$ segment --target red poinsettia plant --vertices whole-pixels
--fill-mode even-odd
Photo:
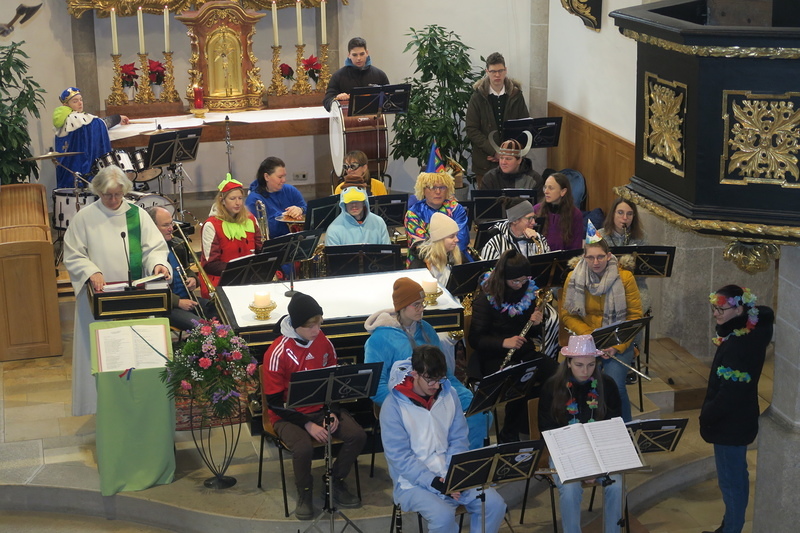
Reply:
[[[150,83],[156,85],[160,85],[164,82],[165,69],[163,64],[159,61],[150,59],[148,67],[149,69],[149,75]]]
[[[123,87],[138,87],[138,83],[135,81],[140,77],[137,73],[138,69],[133,62],[126,64],[122,64],[120,68],[121,72],[121,76],[122,82]]]
[[[292,67],[286,63],[282,63],[280,66],[281,76],[285,79],[294,80],[294,71]]]
[[[316,82],[318,81],[321,68],[321,65],[318,58],[314,55],[310,55],[307,59],[302,59],[302,65],[306,72],[309,77]]]

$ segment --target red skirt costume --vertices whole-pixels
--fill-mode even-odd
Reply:
[[[204,251],[201,255],[201,266],[205,266],[208,262],[219,261],[226,263],[239,258],[256,253],[258,247],[260,247],[260,236],[256,219],[253,215],[248,213],[249,219],[253,222],[254,232],[246,232],[246,238],[233,240],[227,238],[224,233],[222,227],[223,221],[216,217],[212,217],[207,220],[205,224],[212,224],[215,230],[215,236],[211,246],[209,255],[207,258]],[[209,296],[209,289],[203,280],[201,280],[201,295],[208,300]],[[218,285],[221,276],[206,274],[214,287]]]

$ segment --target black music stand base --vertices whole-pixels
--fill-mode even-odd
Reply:
[[[217,489],[226,489],[234,486],[237,482],[236,478],[229,476],[214,476],[204,481],[204,485],[206,488]]]

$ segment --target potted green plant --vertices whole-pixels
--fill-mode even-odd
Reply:
[[[481,77],[481,71],[472,65],[468,52],[471,48],[463,43],[459,35],[438,25],[430,25],[418,31],[411,27],[411,38],[404,51],[413,50],[416,64],[415,77],[405,79],[412,86],[408,112],[397,116],[393,124],[394,136],[392,147],[392,157],[404,159],[415,158],[421,167],[425,165],[430,152],[432,143],[435,139],[443,157],[455,159],[462,167],[467,168],[472,146],[465,134],[465,119],[467,106],[473,91],[473,84]]]
[[[30,58],[21,48],[25,41],[0,47],[0,137],[3,147],[0,151],[0,183],[5,184],[22,182],[28,179],[32,172],[37,180],[40,174],[36,161],[21,161],[33,156],[30,149],[31,139],[28,130],[29,116],[40,118],[39,106],[44,106],[44,89],[27,74],[29,68],[25,60]]]

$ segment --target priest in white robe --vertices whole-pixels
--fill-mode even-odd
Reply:
[[[150,217],[143,209],[124,200],[124,195],[131,190],[132,184],[119,167],[111,166],[100,171],[91,184],[91,190],[101,199],[81,209],[70,223],[64,238],[64,263],[69,273],[76,299],[72,373],[72,411],[73,417],[96,413],[97,395],[95,379],[91,372],[91,358],[89,326],[94,320],[87,295],[87,284],[91,282],[95,291],[101,291],[106,283],[126,281],[128,277],[128,262],[125,257],[127,249],[131,261],[132,279],[162,272],[168,279],[172,276],[168,260],[168,246]]]

